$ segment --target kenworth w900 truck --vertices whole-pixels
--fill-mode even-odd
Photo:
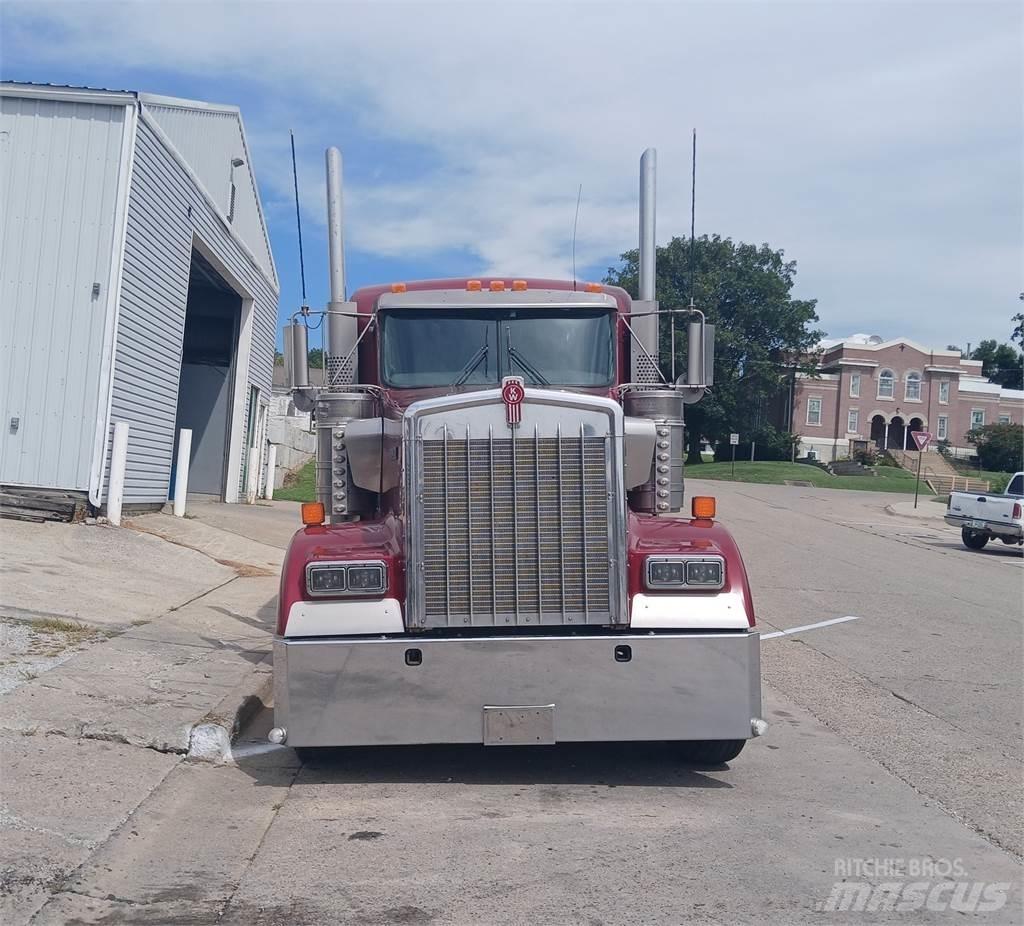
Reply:
[[[743,561],[731,534],[715,519],[714,498],[697,497],[683,515],[683,409],[711,386],[713,331],[697,310],[688,309],[688,370],[678,383],[662,375],[657,357],[660,310],[654,299],[654,150],[641,159],[640,299],[607,285],[512,277],[443,279],[368,287],[345,299],[340,152],[327,150],[331,301],[323,313],[301,311],[284,330],[287,374],[297,404],[316,412],[318,502],[303,507],[304,526],[292,539],[282,571],[274,652],[274,742],[303,747],[381,744],[466,743],[517,745],[580,741],[680,741],[692,759],[721,763],[737,756],[747,739],[762,732],[758,631]],[[322,314],[327,357],[325,384],[311,388],[307,365],[309,318]]]

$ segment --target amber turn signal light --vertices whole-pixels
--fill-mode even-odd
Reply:
[[[693,519],[710,520],[714,520],[716,513],[716,501],[715,497],[707,496],[694,496],[691,501],[691,510]]]
[[[301,519],[303,524],[307,526],[318,526],[323,524],[325,520],[325,512],[324,505],[320,502],[312,502],[301,504]]]

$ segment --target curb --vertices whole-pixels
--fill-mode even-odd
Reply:
[[[252,717],[265,708],[271,698],[273,688],[272,653],[268,653],[247,675],[245,679],[237,685],[203,718],[190,729],[189,737],[188,757],[193,760],[220,763],[231,762],[231,747],[239,731]]]
[[[945,526],[944,515],[926,514],[917,515],[911,514],[906,514],[896,510],[893,504],[886,504],[884,509],[889,515],[914,521],[923,522],[940,522]]]

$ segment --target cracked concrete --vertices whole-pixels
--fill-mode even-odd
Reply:
[[[231,524],[243,527],[249,517],[257,537],[276,539],[279,547],[217,529],[221,506],[204,506],[208,522],[188,521],[188,545],[127,529],[0,521],[4,566],[14,581],[4,580],[0,613],[69,618],[103,631],[92,642],[0,698],[0,923],[26,922],[54,894],[68,887],[69,877],[122,826],[175,768],[192,765],[187,758],[197,727],[215,728],[229,745],[237,725],[261,707],[271,688],[269,656],[281,552],[297,522],[276,511],[270,530],[259,521],[266,511],[234,513]],[[167,535],[175,534],[181,523],[168,517]]]

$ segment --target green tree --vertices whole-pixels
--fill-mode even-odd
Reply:
[[[971,354],[971,359],[983,361],[982,375],[1006,388],[1020,389],[1024,387],[1024,359],[1011,344],[997,344],[996,339],[982,340]]]
[[[320,348],[315,348],[308,351],[308,357],[309,367],[312,369],[324,369],[324,361],[323,350]]]
[[[275,351],[274,364],[275,367],[284,367],[284,359],[283,354],[279,351]]]
[[[714,235],[696,238],[694,250],[693,298],[696,305],[716,327],[715,382],[710,394],[687,408],[688,463],[700,463],[700,438],[727,444],[729,432],[741,432],[745,441],[763,432],[768,436],[772,409],[788,391],[792,377],[799,371],[814,371],[817,345],[823,333],[816,329],[816,300],[796,300],[791,295],[797,263],[784,260],[783,252],[764,244],[757,246]],[[687,307],[691,292],[690,239],[677,237],[657,249],[656,295],[663,310]],[[638,289],[638,250],[624,252],[620,268],[610,268],[604,282],[623,287],[635,297]],[[664,316],[660,325],[660,358],[663,376],[671,376],[671,324]],[[686,319],[679,315],[676,322],[675,367],[677,375],[686,371]],[[773,430],[773,446],[779,443],[778,433]]]
[[[1011,473],[1024,470],[1024,424],[990,424],[969,431],[966,436],[967,440],[975,445],[981,465],[988,470]]]
[[[1011,341],[1016,342],[1024,352],[1024,313],[1016,313],[1010,320],[1016,325],[1011,333]],[[1020,296],[1024,301],[1024,292]]]

